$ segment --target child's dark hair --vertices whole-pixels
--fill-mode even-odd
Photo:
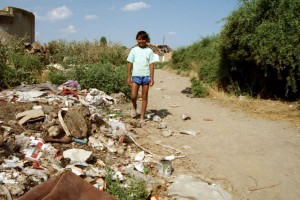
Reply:
[[[139,31],[136,36],[136,39],[138,39],[138,37],[142,37],[140,38],[145,39],[148,41],[149,40],[149,36],[147,32],[143,31]]]

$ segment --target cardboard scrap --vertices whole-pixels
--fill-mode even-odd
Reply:
[[[23,125],[24,123],[32,121],[35,121],[45,118],[45,115],[42,109],[37,109],[39,110],[31,110],[25,111],[21,113],[18,113],[15,118],[19,120],[19,124]]]

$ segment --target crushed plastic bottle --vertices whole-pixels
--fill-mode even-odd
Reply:
[[[157,122],[161,122],[163,120],[159,117],[161,116],[156,115],[155,114],[152,118],[153,121]]]
[[[162,177],[167,177],[171,176],[173,169],[172,163],[168,160],[161,160],[159,163],[160,167],[158,171],[159,175],[164,176]]]

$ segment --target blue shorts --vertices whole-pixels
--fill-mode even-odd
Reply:
[[[132,82],[136,83],[140,85],[145,85],[150,83],[150,76],[132,76]]]

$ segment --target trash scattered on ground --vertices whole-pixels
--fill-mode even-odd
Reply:
[[[188,145],[185,145],[181,148],[185,149],[189,149],[192,148]]]
[[[191,87],[187,87],[181,91],[182,94],[186,94],[187,97],[193,97],[192,91]]]
[[[38,110],[33,110],[25,111],[21,113],[19,113],[16,115],[16,119],[19,120],[19,124],[23,125],[24,123],[29,122],[36,121],[42,119],[44,119],[45,115],[43,111],[41,110],[43,109],[36,109]]]
[[[230,200],[232,199],[230,194],[223,189],[220,185],[216,184],[210,184],[206,183],[195,177],[190,175],[179,175],[179,176],[175,178],[172,184],[168,189],[168,194],[173,197],[180,198],[178,199],[185,198],[192,198],[198,200],[216,200],[220,199],[225,200]]]
[[[191,87],[187,87],[180,92],[183,94],[192,94],[192,90]]]
[[[240,95],[239,98],[240,101],[243,101],[248,99],[248,97],[243,95]]]
[[[184,120],[190,120],[191,119],[190,115],[189,115],[185,113],[181,115],[181,119]]]
[[[164,130],[162,133],[162,134],[164,137],[168,137],[172,136],[173,132],[174,131],[168,130]]]
[[[42,183],[34,187],[30,190],[24,195],[19,198],[19,200],[24,200],[47,199],[62,199],[62,198],[67,200],[72,199],[82,199],[80,200],[87,199],[94,200],[99,199],[116,200],[115,198],[102,191],[98,186],[96,187],[84,180],[82,178],[68,170],[64,171],[57,176],[53,177],[49,180]]]
[[[155,114],[152,118],[153,121],[157,122],[161,122],[162,120],[160,116],[156,115]]]
[[[199,131],[193,130],[180,130],[180,133],[183,134],[191,135],[195,136],[201,133],[197,132]]]
[[[167,124],[163,123],[161,123],[155,127],[158,129],[164,129],[168,127]]]
[[[168,177],[171,176],[173,169],[173,167],[171,161],[167,160],[161,160],[159,164],[160,164],[160,167],[158,171],[160,175],[164,177]]]
[[[175,107],[179,107],[179,105],[170,103],[169,106],[175,108]]]
[[[138,135],[136,130],[146,131],[136,119],[125,119],[110,111],[119,112],[114,106],[118,103],[125,101],[125,95],[120,93],[108,95],[97,89],[82,90],[78,81],[70,80],[57,87],[49,83],[33,85],[22,85],[16,90],[0,91],[0,98],[2,105],[6,104],[15,113],[11,113],[11,119],[7,120],[1,119],[0,124],[0,183],[2,183],[0,190],[0,197],[4,196],[8,199],[15,199],[32,192],[29,189],[42,185],[52,177],[58,177],[67,170],[79,176],[96,189],[106,191],[106,170],[109,165],[113,171],[113,180],[117,181],[126,186],[127,176],[130,173],[145,180],[149,194],[158,188],[165,187],[164,179],[171,176],[174,171],[172,162],[185,157],[179,149],[160,143],[157,139],[150,144],[143,145],[145,135]],[[169,126],[161,121],[169,112],[161,110],[147,115],[148,122],[161,132],[164,137],[170,137],[174,131],[166,130]],[[198,132],[190,130],[181,130],[181,134],[197,135]],[[156,152],[155,145],[167,151]]]

